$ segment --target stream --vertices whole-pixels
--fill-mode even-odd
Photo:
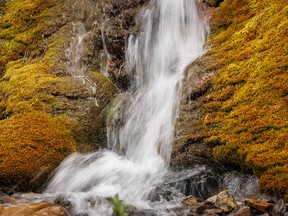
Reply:
[[[259,192],[257,178],[234,173],[219,175],[210,167],[196,165],[189,170],[174,172],[169,168],[174,132],[174,126],[179,110],[182,87],[181,83],[186,66],[206,52],[203,48],[209,29],[205,20],[197,10],[197,0],[152,0],[142,13],[142,28],[139,34],[130,36],[127,43],[125,69],[131,80],[131,87],[127,92],[120,94],[114,100],[113,106],[109,108],[107,127],[108,145],[106,149],[87,154],[75,153],[64,160],[57,169],[42,195],[38,196],[36,200],[63,201],[69,202],[71,215],[112,215],[113,211],[107,198],[118,194],[123,203],[139,211],[152,211],[154,215],[177,215],[173,209],[182,208],[181,199],[192,194],[203,201],[223,189],[231,189],[238,198]],[[79,56],[77,51],[83,38],[88,34],[83,30],[79,31],[80,36],[76,39],[77,47],[71,46],[67,53],[73,64],[69,66],[76,72],[77,67],[81,73],[72,75],[81,78],[89,87],[92,97],[95,93],[97,86],[84,76],[83,68],[78,64]]]

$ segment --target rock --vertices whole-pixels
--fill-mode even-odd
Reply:
[[[208,209],[204,211],[203,216],[217,216],[221,214],[223,212],[219,209]]]
[[[219,192],[219,178],[215,172],[211,169],[205,166],[201,166],[193,170],[186,170],[186,177],[183,178],[176,183],[175,188],[177,189],[185,195],[187,196],[191,195],[203,201],[214,194]]]
[[[215,209],[215,206],[207,205],[202,205],[196,208],[196,212],[198,215],[202,215],[205,210],[214,209]]]
[[[58,205],[49,203],[47,202],[42,202],[40,203],[30,203],[20,204],[13,206],[5,207],[7,206],[1,206],[0,204],[0,215],[7,216],[13,215],[30,216],[41,216],[45,215],[54,216],[68,216],[68,214],[64,208]]]
[[[212,7],[219,7],[220,3],[224,1],[222,0],[204,0],[206,4],[207,4]]]
[[[14,115],[0,124],[0,140],[4,145],[0,145],[0,167],[1,171],[0,176],[0,183],[1,187],[7,187],[17,185],[17,190],[20,191],[35,190],[43,185],[50,174],[60,163],[63,159],[76,150],[76,145],[69,129],[62,120],[65,120],[40,111],[30,111]]]
[[[275,204],[274,204],[272,213],[276,216],[277,215],[284,215],[286,210],[286,208],[285,203],[283,199],[278,200]]]
[[[215,195],[207,199],[204,203],[205,204],[212,205],[216,206],[215,205],[217,199],[217,195]]]
[[[259,201],[258,200],[246,199],[244,201],[246,205],[250,206],[252,208],[264,213],[271,213],[273,209],[273,204]]]
[[[202,56],[194,62],[186,69],[185,76],[183,80],[183,84],[182,97],[179,115],[176,122],[175,130],[175,142],[173,146],[171,162],[172,167],[181,169],[190,167],[196,164],[201,164],[208,165],[212,167],[219,167],[218,173],[221,174],[221,165],[214,160],[212,155],[215,144],[205,142],[205,133],[203,133],[203,120],[206,116],[200,111],[204,101],[202,99],[211,84],[211,77],[213,76],[213,72],[209,68],[214,62],[209,56]]]
[[[218,194],[216,199],[215,206],[220,209],[224,212],[226,213],[230,212],[235,209],[237,208],[237,204],[233,197],[230,193],[229,191],[223,191]]]
[[[250,207],[246,206],[242,206],[235,214],[235,216],[252,216],[252,213]]]
[[[192,207],[200,205],[199,204],[196,198],[192,196],[191,196],[184,198],[182,201],[183,204],[189,207]]]
[[[141,210],[137,210],[129,212],[129,214],[127,215],[132,216],[157,216],[157,212],[155,210],[149,209],[145,209]]]
[[[262,214],[259,215],[258,213],[257,216],[270,216],[270,214],[266,213]]]
[[[171,173],[166,175],[166,179],[164,183],[156,187],[149,195],[149,201],[159,201],[163,199],[169,201],[176,198],[174,197],[182,198],[186,196],[192,196],[200,200],[200,202],[215,194],[219,192],[219,189],[220,179],[216,172],[206,166],[196,166],[193,168],[188,169],[190,170],[185,170]]]

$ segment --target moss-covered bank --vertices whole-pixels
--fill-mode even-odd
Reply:
[[[76,150],[75,142],[69,128],[69,120],[64,117],[58,117],[56,118],[43,112],[37,111],[30,111],[17,114],[6,120],[1,121],[0,128],[0,167],[1,171],[0,176],[0,183],[1,187],[8,187],[12,185],[17,186],[16,190],[36,189],[40,187],[56,166],[68,155]]]
[[[223,163],[240,167],[246,171],[252,171],[260,177],[260,184],[264,190],[288,196],[288,70],[288,8],[286,0],[277,0],[273,1],[265,0],[261,1],[245,0],[225,0],[216,11],[212,19],[212,34],[210,42],[211,50],[206,54],[216,61],[210,69],[216,70],[216,75],[211,82],[211,86],[205,96],[201,100],[205,103],[202,107],[204,127],[207,135],[206,142],[219,144],[214,150],[213,156]]]
[[[105,107],[117,91],[116,87],[109,78],[98,72],[99,65],[85,66],[98,57],[97,49],[100,45],[91,43],[89,38],[84,42],[87,48],[81,52],[84,57],[79,60],[79,67],[71,64],[71,60],[67,54],[68,47],[73,46],[73,42],[77,36],[78,26],[84,26],[91,32],[89,36],[93,36],[100,31],[96,26],[93,33],[91,26],[95,19],[99,18],[97,14],[98,7],[94,1],[36,0],[16,0],[0,2],[0,170],[0,192],[5,188],[12,188],[13,192],[39,189],[51,173],[67,155],[77,150],[85,151],[94,150],[105,144]],[[95,92],[80,79],[73,75],[82,68],[86,79],[96,88]]]

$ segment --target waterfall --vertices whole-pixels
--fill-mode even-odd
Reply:
[[[149,201],[149,194],[157,185],[163,182],[163,178],[168,171],[173,139],[175,120],[178,112],[181,95],[181,80],[186,66],[202,54],[206,28],[204,20],[198,14],[195,0],[153,0],[147,7],[142,16],[142,29],[138,36],[130,35],[126,49],[126,71],[130,75],[132,86],[128,92],[120,96],[111,111],[114,117],[109,124],[108,131],[108,149],[88,154],[75,153],[68,158],[60,165],[45,192],[49,194],[64,194],[75,203],[77,213],[84,212],[93,215],[111,215],[111,209],[103,208],[104,200],[99,204],[87,204],[87,200],[97,197],[106,197],[113,196],[117,193],[124,202],[140,208],[152,208]],[[120,110],[124,110],[120,113],[116,113]],[[126,99],[121,101],[120,97]]]

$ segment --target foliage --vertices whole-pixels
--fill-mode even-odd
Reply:
[[[119,200],[119,196],[117,193],[113,198],[111,197],[110,196],[109,200],[112,205],[113,210],[115,215],[118,216],[128,216],[127,210],[128,212],[128,207],[123,205],[123,203]]]
[[[48,176],[59,164],[64,158],[76,150],[75,142],[66,123],[66,117],[59,117],[55,118],[50,115],[40,111],[30,111],[17,114],[10,118],[1,121],[0,128],[0,167],[1,171],[0,176],[0,186],[10,186],[16,184],[23,190],[36,188],[43,184]]]
[[[215,13],[212,22],[213,34],[210,41],[211,49],[207,54],[213,57],[216,61],[213,67],[218,73],[212,81],[212,87],[204,99],[205,126],[210,136],[205,142],[221,143],[214,150],[214,157],[223,163],[238,166],[247,171],[251,171],[260,176],[260,182],[264,190],[272,191],[279,194],[288,194],[287,178],[288,174],[288,80],[287,72],[288,64],[288,6],[285,0],[270,1],[266,0],[261,1],[245,0],[225,0]]]

